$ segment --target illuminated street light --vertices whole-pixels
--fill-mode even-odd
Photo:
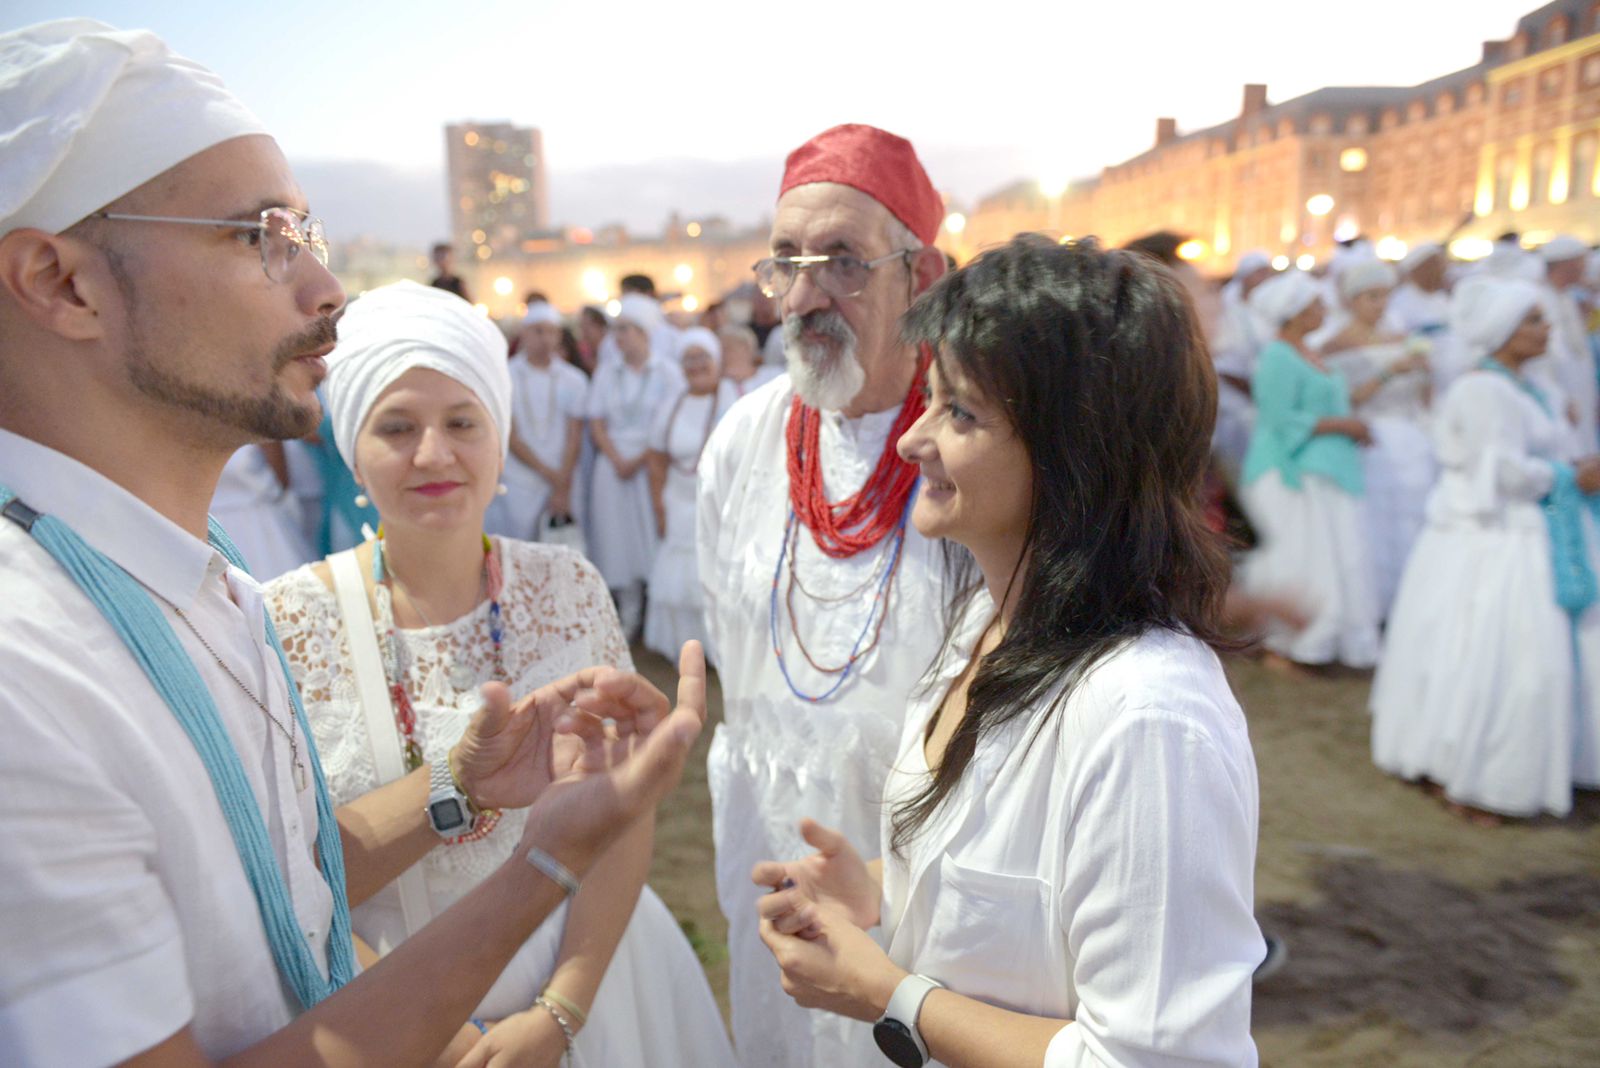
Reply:
[[[1305,253],[1296,258],[1295,264],[1297,268],[1303,271],[1310,271],[1315,265],[1316,261],[1314,256],[1309,253]]]
[[[493,289],[496,294],[500,296],[509,296],[513,290],[513,280],[507,276],[499,276],[493,280]]]
[[[615,317],[620,314],[621,308],[620,300],[616,299],[606,301],[605,310],[608,316]]]
[[[953,235],[959,235],[964,231],[967,224],[967,219],[965,215],[959,212],[952,212],[946,216],[943,224],[946,231]]]
[[[1041,194],[1047,198],[1053,200],[1058,199],[1063,196],[1070,184],[1070,179],[1064,176],[1057,175],[1049,178],[1039,180],[1038,185]]]
[[[1368,157],[1364,149],[1357,147],[1352,147],[1342,151],[1339,158],[1339,165],[1342,171],[1349,173],[1354,173],[1362,171],[1367,167]]]
[[[673,269],[673,275],[678,284],[682,285],[686,285],[694,278],[694,272],[691,266],[687,263],[680,263]]]
[[[1179,258],[1186,261],[1192,261],[1204,258],[1209,250],[1207,245],[1204,241],[1197,239],[1189,239],[1178,246],[1176,253]]]
[[[1408,244],[1393,235],[1386,235],[1376,243],[1375,250],[1378,257],[1387,261],[1398,261],[1404,258],[1409,248]]]
[[[1479,237],[1465,237],[1457,239],[1449,243],[1449,252],[1454,258],[1464,261],[1476,261],[1490,255],[1493,251],[1493,242],[1485,238]]]
[[[580,283],[587,299],[594,301],[605,301],[609,295],[609,288],[605,273],[598,268],[589,268],[582,272]]]
[[[689,222],[686,227],[687,236],[691,238],[696,238],[700,236],[702,232],[701,224],[697,222]]]
[[[698,298],[693,295],[687,295],[682,298],[681,305],[684,311],[692,313],[698,310],[699,306]]]
[[[1316,217],[1325,217],[1331,213],[1335,205],[1334,197],[1326,193],[1314,195],[1307,200],[1305,207],[1308,213]]]
[[[1288,256],[1280,254],[1272,259],[1271,264],[1272,268],[1276,271],[1283,271],[1289,268],[1291,262]]]

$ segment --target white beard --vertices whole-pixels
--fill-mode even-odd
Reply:
[[[865,386],[865,371],[857,356],[857,339],[847,323],[836,311],[812,312],[811,328],[832,337],[838,344],[836,352],[824,343],[807,342],[801,338],[802,316],[786,316],[783,322],[783,340],[787,367],[794,390],[804,403],[818,410],[839,411],[848,406]]]

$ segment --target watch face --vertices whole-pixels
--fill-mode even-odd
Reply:
[[[455,798],[446,798],[433,803],[429,807],[429,818],[435,830],[441,833],[454,830],[465,825],[468,821],[464,806]]]
[[[876,1022],[873,1029],[873,1036],[880,1050],[896,1065],[906,1068],[920,1068],[925,1062],[908,1028],[897,1020],[885,1018]]]

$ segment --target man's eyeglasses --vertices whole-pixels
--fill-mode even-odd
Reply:
[[[909,258],[914,251],[902,249],[872,260],[865,260],[849,254],[835,255],[782,256],[769,257],[758,262],[753,266],[760,291],[769,298],[778,299],[787,294],[802,271],[811,270],[813,282],[826,294],[837,299],[855,297],[862,293],[868,284],[873,270],[890,261]]]
[[[257,222],[99,212],[90,217],[118,221],[132,221],[211,226],[254,232],[264,272],[271,281],[280,282],[286,281],[293,264],[302,250],[308,250],[319,263],[326,267],[330,256],[322,221],[299,210],[285,207],[276,207],[262,211]]]

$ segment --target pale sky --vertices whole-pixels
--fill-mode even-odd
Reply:
[[[274,4],[9,0],[0,14],[0,30],[74,13],[156,31],[183,53],[213,68],[268,123],[292,161],[320,183],[382,173],[415,186],[421,230],[443,225],[443,123],[465,119],[504,119],[543,129],[556,222],[592,226],[615,220],[653,230],[671,209],[753,222],[771,201],[784,153],[819,130],[846,121],[870,122],[911,138],[939,187],[968,203],[1018,178],[1087,175],[1149,147],[1158,115],[1175,116],[1182,131],[1221,122],[1236,113],[1244,81],[1266,82],[1274,102],[1327,85],[1413,84],[1475,63],[1483,39],[1506,37],[1537,0],[1150,0],[994,0],[893,4],[866,0],[641,2],[553,3],[543,0],[386,0],[382,5],[284,0]]]

